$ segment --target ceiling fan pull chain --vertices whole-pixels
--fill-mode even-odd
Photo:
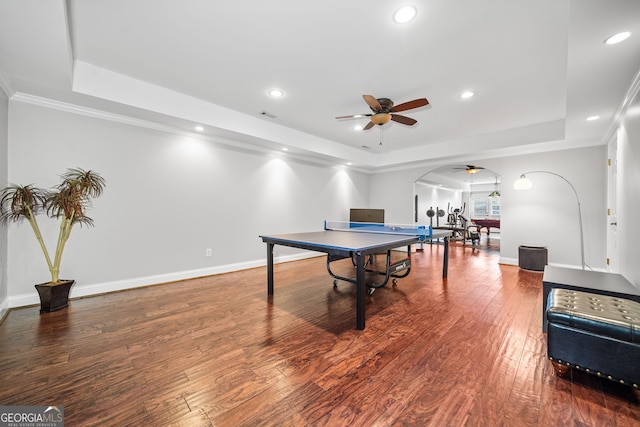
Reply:
[[[380,141],[379,145],[382,146],[383,144],[383,138],[382,131],[383,133],[382,125],[379,125],[380,131]]]

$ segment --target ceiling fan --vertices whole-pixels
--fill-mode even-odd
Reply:
[[[421,98],[396,105],[388,98],[376,98],[370,95],[363,95],[363,98],[372,111],[372,113],[343,116],[336,117],[336,119],[349,119],[366,117],[370,117],[370,122],[362,130],[367,130],[371,128],[375,125],[381,126],[387,123],[391,120],[406,125],[411,126],[417,123],[415,119],[394,113],[415,109],[430,104],[426,98]]]
[[[453,168],[453,170],[457,172],[461,171],[465,171],[469,174],[474,174],[478,173],[480,169],[486,169],[483,167],[472,165],[465,165],[465,167],[461,167]]]

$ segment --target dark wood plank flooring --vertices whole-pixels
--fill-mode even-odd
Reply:
[[[66,426],[396,426],[640,426],[640,402],[631,389],[575,371],[565,379],[556,378],[546,357],[546,337],[541,331],[542,275],[499,264],[496,252],[455,244],[451,247],[449,279],[441,279],[442,245],[429,245],[414,255],[411,275],[368,296],[366,330],[355,330],[355,296],[353,286],[343,282],[334,290],[323,257],[276,265],[274,298],[266,296],[266,268],[254,269],[71,301],[70,308],[40,316],[37,306],[12,310],[0,326],[0,405],[64,405]],[[353,269],[347,260],[340,269]]]

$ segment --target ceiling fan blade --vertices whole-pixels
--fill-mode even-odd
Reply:
[[[374,126],[374,123],[370,121],[369,121],[365,127],[364,126],[363,130],[368,130]]]
[[[334,118],[339,120],[342,119],[354,119],[366,117],[370,117],[374,114],[358,114],[354,115],[340,116]]]
[[[415,100],[399,104],[395,106],[390,109],[391,112],[397,112],[404,111],[425,106],[429,104],[428,100],[425,98],[421,98],[419,99],[415,99]]]
[[[380,104],[376,98],[370,95],[363,95],[363,98],[373,111],[377,112],[381,110],[382,108]]]
[[[392,120],[399,123],[411,126],[417,123],[417,121],[412,118],[400,115],[395,114],[391,114],[391,120]]]

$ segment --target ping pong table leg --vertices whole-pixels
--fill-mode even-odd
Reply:
[[[273,269],[274,271],[273,258],[273,253],[274,243],[267,243],[267,271],[268,295],[274,295],[274,274]]]
[[[364,261],[364,257],[361,252],[355,252],[356,262],[356,325],[357,329],[362,330],[365,328],[365,282]]]
[[[448,268],[449,248],[449,237],[445,237],[444,240],[444,249],[443,270],[443,278],[447,278],[448,272]]]

